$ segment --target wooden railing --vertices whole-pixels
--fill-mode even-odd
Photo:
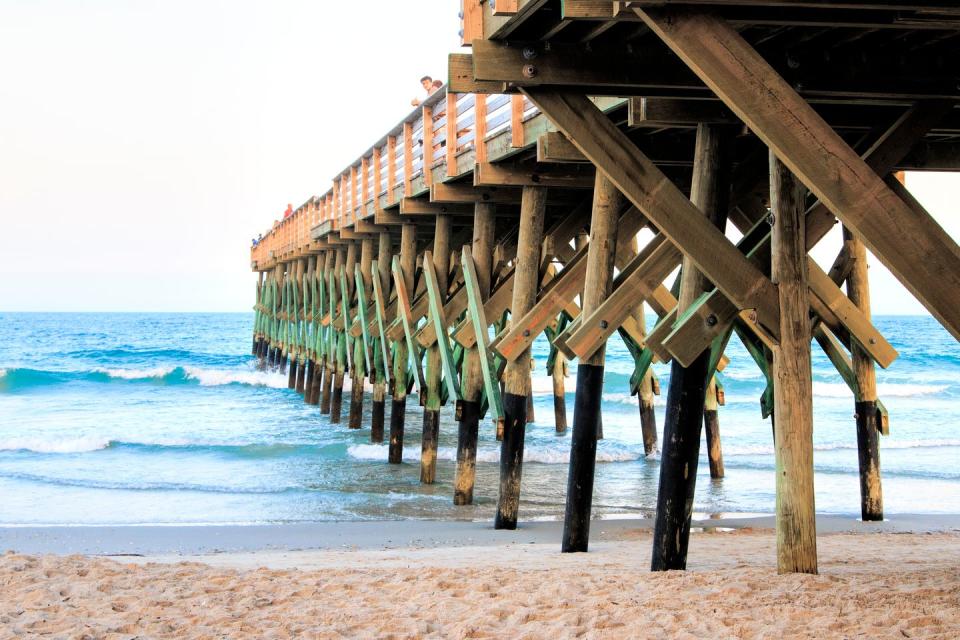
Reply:
[[[445,86],[425,100],[361,156],[333,178],[331,187],[324,195],[311,197],[286,218],[277,220],[251,249],[251,264],[256,271],[269,268],[278,262],[298,257],[315,248],[316,239],[333,231],[354,227],[358,220],[373,220],[377,212],[395,205],[404,197],[416,196],[428,191],[432,182],[449,179],[473,169],[472,164],[458,167],[458,157],[473,150],[473,163],[487,160],[485,144],[476,144],[508,133],[511,147],[524,147],[522,124],[537,114],[535,107],[522,96],[465,94],[448,93]]]

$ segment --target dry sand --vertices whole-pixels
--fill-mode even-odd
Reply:
[[[230,553],[191,557],[163,556],[119,560],[100,557],[8,554],[0,556],[0,637],[111,638],[372,638],[665,638],[960,638],[960,534],[830,534],[819,537],[821,575],[776,575],[773,532],[767,530],[697,533],[692,538],[688,572],[649,573],[650,535],[647,530],[627,530],[593,545],[589,554],[561,555],[556,544],[510,544],[494,546]]]

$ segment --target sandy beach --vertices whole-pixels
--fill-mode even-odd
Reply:
[[[72,544],[68,540],[96,555],[9,552],[0,557],[0,634],[4,637],[127,638],[141,637],[198,638],[332,638],[355,637],[416,638],[568,638],[955,638],[960,632],[960,530],[950,517],[874,527],[874,533],[851,533],[860,523],[824,518],[819,544],[821,575],[776,575],[773,538],[768,519],[734,520],[694,531],[687,572],[649,573],[650,533],[647,521],[598,521],[589,554],[559,554],[556,538],[559,522],[534,523],[511,534],[492,531],[483,523],[328,523],[313,533],[341,529],[343,537],[330,536],[314,549],[277,549],[285,540],[227,538],[206,535],[214,528],[196,527],[179,551],[160,553],[172,540],[154,534],[137,539],[137,528],[116,531],[69,527],[43,535],[15,527],[0,532],[0,544],[36,550]],[[130,536],[145,554],[104,557],[112,547],[118,555],[137,552],[117,547],[118,539]]]

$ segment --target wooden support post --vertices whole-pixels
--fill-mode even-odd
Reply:
[[[710,352],[707,348],[686,368],[676,360],[672,362],[662,449],[659,487],[651,569],[655,571],[685,569],[696,480]],[[698,223],[704,226],[711,226],[722,232],[726,222],[730,186],[729,171],[730,140],[724,129],[716,125],[699,124],[697,132],[693,176],[690,199],[709,220],[710,224]],[[678,318],[709,286],[708,282],[693,260],[684,255],[677,309]]]
[[[426,362],[425,390],[421,447],[421,468],[420,477],[421,483],[431,484],[435,481],[437,448],[439,435],[439,423],[441,403],[441,379],[442,373],[440,345],[436,341],[427,349]],[[448,287],[448,277],[450,261],[450,241],[452,217],[448,215],[437,215],[434,229],[433,258],[438,287],[445,300]]]
[[[305,259],[297,259],[292,285],[295,292],[292,308],[293,318],[293,324],[297,349],[294,357],[296,370],[295,389],[299,394],[305,396],[306,390],[306,358],[305,345],[302,341],[303,336],[302,327],[306,319],[302,317],[303,299],[306,294],[303,285],[303,278],[305,271]]]
[[[603,384],[605,349],[604,344],[592,355],[580,361],[577,373],[577,379],[562,548],[562,552],[586,552],[588,547],[597,442],[601,419],[601,403]],[[623,196],[604,174],[597,172],[593,196],[593,206],[582,300],[582,314],[590,313],[605,299],[611,287],[617,238],[617,223],[620,210],[625,200]]]
[[[558,349],[556,351],[552,372],[551,370],[555,425],[555,431],[558,435],[566,432],[568,426],[567,421],[565,398],[566,393],[565,386],[565,379],[568,373],[568,362],[564,353]]]
[[[719,405],[718,388],[715,376],[712,376],[707,386],[704,407],[704,424],[710,473],[711,479],[720,479],[724,477],[724,469],[720,436],[718,409]]]
[[[321,387],[320,410],[321,414],[331,414],[331,397],[333,382],[333,361],[331,354],[330,346],[334,330],[333,325],[333,318],[329,314],[333,292],[330,286],[338,252],[334,250],[326,250],[324,260],[324,268],[321,275],[323,288],[325,294],[323,302],[327,308],[321,309],[320,313],[328,316],[328,325],[324,328],[326,340],[322,344],[323,352],[321,371]]]
[[[336,330],[333,369],[334,367],[333,387],[330,418],[331,424],[339,424],[341,420],[342,408],[342,397],[346,363],[346,341],[347,331]],[[351,242],[346,251],[342,249],[338,250],[333,274],[331,279],[333,283],[331,295],[333,295],[334,305],[343,298],[339,276],[345,267],[347,256],[352,250],[355,258],[355,247]],[[341,301],[339,316],[342,320],[349,310],[343,308]]]
[[[816,531],[814,498],[811,345],[804,211],[805,188],[771,150],[771,208],[773,219],[771,275],[778,287],[780,306],[780,343],[772,349],[773,357],[776,481],[776,515],[778,572],[783,573],[796,572],[817,573]]]
[[[384,359],[384,351],[382,343],[387,341],[386,335],[378,329],[377,342],[374,349],[374,378],[371,423],[371,443],[383,443],[385,416],[385,406],[387,382],[386,370],[391,364]],[[392,259],[392,251],[391,238],[389,232],[380,232],[378,240],[377,271],[371,276],[378,279],[377,283],[384,297],[388,297],[390,287],[389,266]],[[383,309],[377,309],[377,314],[383,314]]]
[[[295,275],[296,265],[294,261],[289,261],[286,265],[284,309],[284,333],[282,371],[288,372],[288,389],[295,389],[296,381],[297,361],[293,349],[292,332],[292,325],[295,321],[293,314],[295,310],[294,299]],[[289,370],[287,367],[289,362]]]
[[[855,380],[855,408],[857,435],[862,519],[866,521],[883,521],[883,504],[879,452],[879,433],[876,380],[873,360],[856,341],[852,340],[851,350],[852,368]],[[870,314],[870,298],[866,246],[844,225],[843,232],[845,248],[850,259],[850,269],[846,282],[847,293],[851,301],[869,318]]]
[[[408,350],[406,345],[402,340],[398,340],[395,345],[393,364],[393,391],[388,459],[390,463],[397,464],[402,463],[404,426],[407,390]],[[414,274],[416,262],[416,227],[412,224],[403,224],[401,231],[400,263],[407,292],[413,292]],[[398,297],[401,293],[398,289],[397,293]]]
[[[465,349],[461,379],[461,400],[459,410],[457,461],[454,485],[454,505],[472,505],[474,491],[476,467],[476,455],[483,384],[480,357],[476,344]],[[475,214],[473,224],[472,251],[481,299],[485,302],[490,293],[492,270],[492,259],[495,225],[495,205],[477,202],[475,206]]]
[[[353,429],[361,429],[362,423],[365,378],[367,374],[365,363],[367,356],[365,352],[366,347],[362,339],[354,339],[353,352],[353,365],[351,371],[351,401],[349,423],[349,427]],[[368,291],[370,287],[371,266],[373,258],[373,238],[367,237],[361,240],[359,265],[361,270],[364,289]],[[347,276],[351,282],[355,282],[355,275],[354,271],[348,271]],[[357,302],[359,308],[361,297],[358,291]]]
[[[318,404],[317,363],[317,354],[314,348],[316,343],[316,335],[318,324],[314,322],[314,315],[317,309],[317,305],[315,281],[318,259],[317,255],[310,255],[307,262],[307,269],[304,280],[304,293],[306,297],[304,321],[308,330],[304,333],[308,340],[306,347],[307,368],[305,378],[305,388],[304,399],[307,404]]]
[[[654,406],[654,375],[652,367],[648,366],[639,383],[637,392],[642,436],[646,457],[654,454],[657,450],[658,437],[656,423],[656,416]],[[634,309],[631,315],[642,336],[646,338],[646,325],[644,305],[639,303]],[[639,244],[635,235],[629,239],[632,253],[639,254]]]
[[[528,348],[516,359],[507,363],[503,374],[504,390],[503,400],[504,416],[504,432],[501,449],[499,497],[494,525],[496,529],[515,529],[517,524],[527,408],[527,397],[531,391],[530,366],[530,349]],[[539,280],[539,263],[546,204],[546,187],[523,187],[511,310],[512,318],[522,318],[535,303]]]

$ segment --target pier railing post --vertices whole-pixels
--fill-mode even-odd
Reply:
[[[773,348],[773,358],[776,478],[776,515],[778,572],[783,573],[797,572],[817,573],[816,529],[814,504],[811,346],[811,326],[809,318],[809,291],[804,219],[805,187],[770,151],[772,237],[772,279],[777,284],[780,304],[780,345]]]
[[[600,428],[605,352],[605,342],[596,352],[580,361],[577,371],[577,377],[562,547],[562,552],[586,552],[588,546],[597,443]],[[589,314],[602,303],[608,294],[611,286],[617,239],[618,217],[625,200],[620,192],[599,170],[595,180],[589,242],[582,300],[582,314]]]
[[[504,389],[503,399],[504,417],[504,432],[501,449],[499,494],[495,525],[495,529],[515,529],[517,524],[525,433],[527,418],[527,397],[531,392],[530,364],[531,352],[529,346],[516,359],[507,362],[503,375]],[[539,186],[524,186],[522,191],[519,229],[511,310],[511,318],[522,318],[535,303],[539,280],[539,267],[546,203],[546,188]]]
[[[457,463],[454,485],[454,505],[472,505],[476,472],[476,455],[483,383],[480,359],[476,343],[464,352],[462,380],[462,396],[458,434]],[[495,205],[477,202],[474,209],[473,232],[471,251],[474,262],[481,297],[484,302],[489,298],[491,283],[492,257],[495,227]],[[486,329],[476,328],[477,332]]]
[[[404,429],[407,389],[408,351],[405,342],[399,339],[394,346],[393,373],[394,385],[392,401],[388,461],[393,464],[402,463]],[[405,222],[401,229],[401,241],[399,261],[407,291],[412,295],[416,262],[416,226]]]
[[[685,569],[700,447],[700,441],[710,355],[710,350],[706,349],[687,367],[682,366],[675,358],[672,362],[663,437],[660,474],[651,569],[655,571]],[[728,177],[728,156],[730,140],[721,126],[700,124],[697,131],[693,176],[690,199],[714,226],[722,230],[726,223],[730,183]],[[684,255],[676,317],[681,315],[707,288],[707,281],[692,259]]]

